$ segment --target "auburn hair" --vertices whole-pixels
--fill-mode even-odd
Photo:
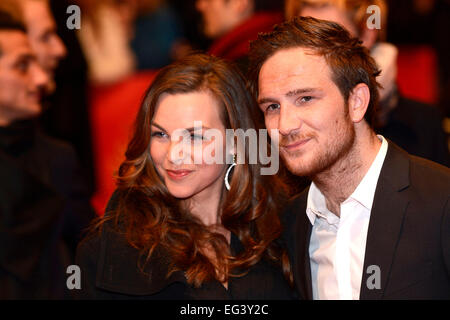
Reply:
[[[355,86],[360,83],[364,83],[368,86],[370,94],[370,100],[364,117],[367,123],[373,127],[375,114],[379,99],[378,85],[376,78],[380,73],[376,63],[368,51],[357,38],[351,37],[348,31],[335,22],[321,20],[310,17],[296,17],[288,21],[275,26],[272,32],[258,35],[258,38],[250,43],[249,62],[249,76],[250,86],[254,96],[258,97],[258,83],[259,73],[263,65],[268,59],[279,51],[284,49],[301,48],[310,49],[313,53],[324,57],[331,71],[331,77],[346,102]]]
[[[181,270],[185,273],[188,283],[196,287],[200,286],[203,282],[214,279],[225,281],[231,276],[241,276],[252,266],[264,258],[283,266],[284,274],[291,283],[292,278],[286,253],[275,241],[281,234],[280,207],[286,199],[287,191],[284,184],[275,176],[265,176],[260,174],[261,164],[249,164],[249,147],[245,147],[245,163],[234,166],[230,184],[230,190],[223,193],[220,206],[221,225],[238,237],[244,249],[234,257],[230,252],[229,245],[225,237],[208,228],[197,218],[181,205],[180,201],[171,195],[156,171],[150,155],[151,123],[161,94],[179,94],[202,91],[209,91],[217,100],[222,109],[221,117],[226,129],[262,129],[262,118],[257,110],[256,103],[246,86],[242,76],[236,67],[228,64],[218,58],[203,54],[194,54],[161,70],[147,91],[136,120],[134,132],[126,152],[126,159],[120,166],[117,178],[117,185],[119,197],[117,207],[100,220],[96,227],[113,218],[115,225],[125,236],[128,243],[140,251],[145,263],[152,258],[152,254],[156,248],[160,248],[169,254],[172,262],[168,273]],[[205,245],[213,249],[216,261],[211,261],[202,251]],[[221,275],[216,272],[217,265],[227,272]]]

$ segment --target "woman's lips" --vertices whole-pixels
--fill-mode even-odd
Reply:
[[[193,171],[190,170],[166,170],[167,174],[170,178],[174,180],[178,180],[182,179],[188,175]]]

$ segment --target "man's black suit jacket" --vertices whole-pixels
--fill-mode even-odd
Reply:
[[[379,177],[370,218],[366,246],[360,295],[360,299],[450,299],[450,169],[430,161],[410,155],[396,145],[389,141],[388,151]],[[288,205],[283,216],[285,228],[283,238],[286,243],[291,261],[296,288],[301,298],[312,299],[309,247],[312,226],[306,215],[308,188]],[[366,282],[372,283],[373,271],[368,267],[372,265],[379,266],[381,275],[380,289],[370,289]]]

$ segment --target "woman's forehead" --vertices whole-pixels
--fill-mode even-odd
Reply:
[[[211,92],[204,90],[187,93],[170,94],[166,93],[161,96],[158,101],[153,119],[154,122],[168,130],[172,129],[187,128],[194,127],[194,122],[201,122],[204,127],[215,128],[220,128],[224,126],[220,117],[221,110],[219,102],[215,96]]]

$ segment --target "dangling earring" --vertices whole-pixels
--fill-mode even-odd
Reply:
[[[234,154],[233,157],[233,162],[227,170],[226,173],[224,180],[225,184],[227,190],[230,190],[230,185],[228,179],[230,173],[234,166],[236,166],[236,154]]]

